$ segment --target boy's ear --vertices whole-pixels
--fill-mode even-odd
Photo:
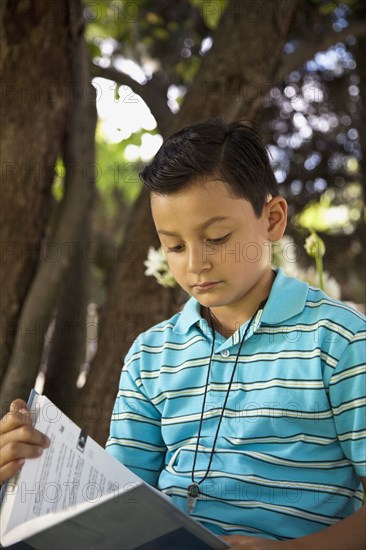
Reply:
[[[279,196],[274,196],[265,206],[267,215],[268,225],[268,237],[271,242],[277,241],[281,239],[285,231],[287,223],[287,202],[283,197]]]

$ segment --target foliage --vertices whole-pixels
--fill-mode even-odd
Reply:
[[[208,3],[207,0],[190,0],[192,5],[198,7],[201,11],[203,19],[208,28],[212,30],[216,28],[224,11],[228,4],[228,0],[210,0]]]
[[[299,214],[294,217],[294,224],[309,230],[326,232],[332,234],[345,233],[352,234],[361,220],[362,210],[363,204],[361,187],[359,183],[350,183],[337,193],[337,204],[335,201],[336,197],[336,193],[334,189],[328,189],[320,196],[319,201],[310,201]]]
[[[101,195],[107,195],[112,193],[117,189],[121,191],[126,202],[130,204],[135,200],[141,188],[141,185],[138,174],[141,167],[138,163],[129,162],[126,156],[126,150],[130,145],[134,145],[138,147],[141,145],[141,137],[144,132],[143,129],[131,135],[130,139],[126,139],[119,143],[112,143],[107,141],[102,134],[99,127],[96,134],[97,148],[97,164],[98,170],[97,181],[98,189]],[[111,207],[106,203],[107,208]]]

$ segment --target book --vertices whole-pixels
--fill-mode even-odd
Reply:
[[[38,550],[62,550],[66,548],[74,550],[132,550],[136,549],[147,550],[187,550],[223,549],[229,547],[226,543],[202,525],[176,507],[168,497],[148,484],[119,462],[75,424],[46,397],[32,390],[28,403],[34,426],[50,438],[51,444],[40,457],[26,460],[21,470],[12,478],[3,484],[0,496],[0,544],[5,547],[21,541]]]

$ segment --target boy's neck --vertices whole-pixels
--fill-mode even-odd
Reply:
[[[202,315],[206,320],[210,326],[212,325],[214,330],[222,335],[226,339],[230,338],[239,328],[244,322],[250,318],[250,316],[246,319],[242,321],[237,321],[233,320],[233,316],[229,314],[228,316],[221,314],[220,315],[220,319],[217,317],[213,310],[206,307],[201,308]]]
[[[240,326],[237,324],[229,326],[218,319],[213,312],[213,311],[208,308],[204,307],[203,310],[203,316],[207,321],[209,325],[212,323],[213,329],[217,332],[221,334],[226,339],[230,338],[236,331]]]
[[[258,308],[262,301],[268,297],[275,277],[275,272],[271,271],[270,277],[262,289],[258,289],[256,296],[245,304],[239,305],[239,307],[231,306],[229,305],[210,308],[210,313],[209,312],[209,308],[201,306],[201,314],[210,325],[212,319],[213,328],[227,339],[231,337],[240,327],[251,318]],[[211,321],[210,318],[210,314],[211,312]]]

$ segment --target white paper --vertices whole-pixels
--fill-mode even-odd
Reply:
[[[165,540],[169,547],[177,547],[186,540],[188,548],[198,544],[197,548],[223,549],[228,547],[222,540],[174,506],[166,496],[151,487],[120,463],[93,440],[85,435],[75,424],[46,398],[33,392],[29,404],[34,420],[35,427],[51,439],[51,445],[39,458],[26,460],[21,472],[9,481],[2,502],[0,512],[0,526],[1,544],[7,546],[24,539],[33,547],[39,550],[63,550],[68,547],[77,550],[133,550],[147,543],[152,548],[160,550]]]
[[[102,496],[110,493],[117,494],[131,489],[144,482],[122,465],[91,438],[86,436],[76,425],[44,396],[34,394],[31,410],[35,427],[51,439],[51,446],[38,458],[26,460],[21,472],[10,480],[2,503],[0,533],[2,537],[17,526],[43,516],[43,520],[37,521],[40,530],[51,522],[50,514],[54,514],[66,509],[74,508],[78,504],[93,505],[99,501]]]

